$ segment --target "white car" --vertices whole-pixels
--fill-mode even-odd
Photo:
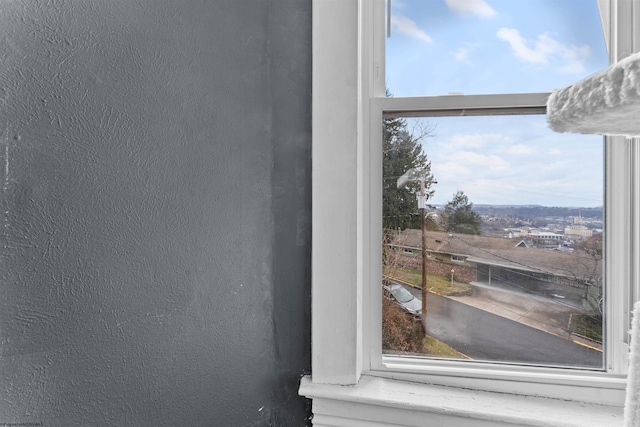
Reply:
[[[384,284],[383,289],[384,296],[395,302],[397,304],[405,311],[410,314],[417,317],[421,317],[422,313],[422,304],[421,300],[415,297],[402,286],[396,283]]]

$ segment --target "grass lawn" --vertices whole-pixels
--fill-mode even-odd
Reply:
[[[430,336],[426,336],[423,340],[423,352],[427,355],[436,357],[449,358],[456,358],[454,359],[467,358],[462,354],[446,344]]]
[[[471,293],[472,289],[470,284],[454,281],[452,286],[450,277],[434,274],[427,272],[427,287],[430,291],[447,296],[452,296],[467,295]],[[421,288],[422,278],[421,270],[395,267],[385,267],[383,269],[383,274],[415,285]]]
[[[572,315],[570,325],[571,332],[581,335],[602,344],[602,319],[593,316],[583,315]]]

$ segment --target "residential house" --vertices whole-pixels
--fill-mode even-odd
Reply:
[[[427,270],[433,272],[446,275],[451,269],[455,269],[460,280],[485,283],[491,286],[492,281],[515,285],[524,292],[537,293],[550,296],[563,293],[573,299],[576,305],[595,312],[602,295],[602,261],[600,256],[586,251],[568,251],[529,247],[514,239],[429,231],[426,238],[427,258]],[[388,245],[395,250],[395,255],[389,262],[411,267],[420,267],[422,262],[422,234],[420,230],[407,229],[402,232]]]

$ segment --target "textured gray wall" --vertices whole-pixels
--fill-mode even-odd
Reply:
[[[304,426],[308,402],[297,396],[298,378],[310,365],[310,113],[311,45],[310,0],[184,0],[70,1],[0,0],[0,156],[2,224],[0,262],[0,423],[41,423],[45,426]]]

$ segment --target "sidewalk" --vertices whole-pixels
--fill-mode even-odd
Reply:
[[[601,350],[601,345],[574,335],[569,330],[569,324],[572,314],[578,313],[577,309],[545,298],[502,290],[495,289],[473,283],[474,287],[474,294],[469,296],[450,296],[446,297],[454,300],[535,328],[575,342],[579,344]]]

